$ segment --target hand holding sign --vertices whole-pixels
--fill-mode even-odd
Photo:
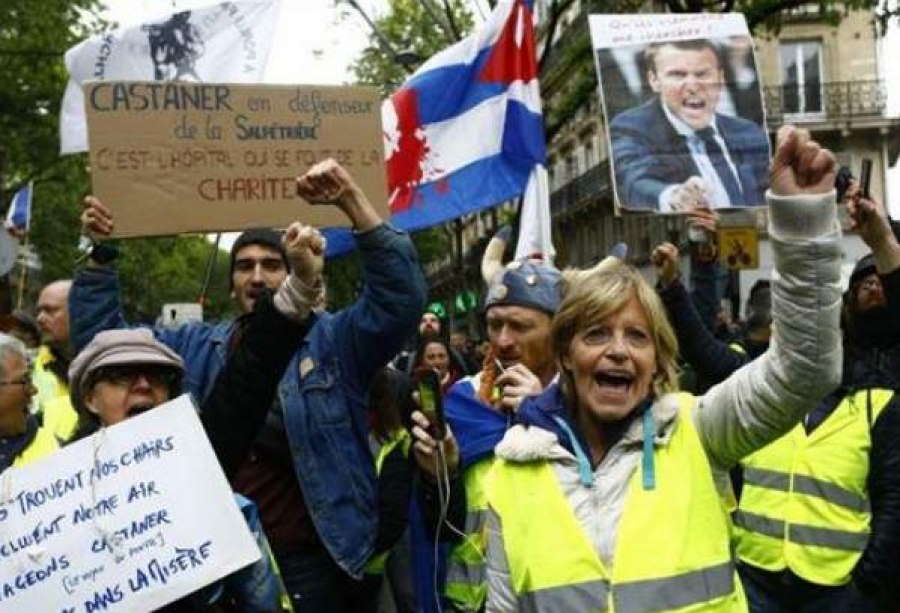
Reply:
[[[91,196],[87,196],[83,201],[82,206],[83,210],[81,216],[82,234],[96,239],[98,238],[103,239],[108,237],[112,231],[114,226],[112,213],[98,198]]]
[[[317,283],[324,267],[324,255],[326,243],[325,238],[315,228],[296,222],[288,227],[282,240],[293,272],[304,284],[311,286]]]
[[[333,159],[328,159],[314,165],[303,175],[297,179],[297,194],[312,205],[331,204],[338,206],[347,216],[357,231],[364,232],[380,224],[382,220],[375,211],[365,194],[348,171]]]
[[[699,176],[693,176],[683,183],[676,186],[670,195],[670,205],[673,211],[692,211],[700,207],[709,207],[708,194],[705,182]]]

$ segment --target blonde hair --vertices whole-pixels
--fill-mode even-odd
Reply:
[[[570,398],[574,388],[571,377],[562,366],[562,359],[566,354],[573,339],[579,332],[619,311],[633,296],[637,299],[647,318],[656,353],[658,369],[653,381],[653,391],[657,396],[678,389],[677,340],[662,303],[656,292],[635,268],[613,257],[609,257],[593,268],[586,270],[569,269],[563,272],[563,299],[558,312],[553,319],[551,335],[553,352],[566,396]]]

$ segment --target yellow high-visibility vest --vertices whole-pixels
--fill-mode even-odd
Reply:
[[[655,487],[646,490],[643,484],[643,465],[639,463],[629,484],[617,534],[613,569],[608,569],[584,533],[548,461],[521,463],[498,460],[488,481],[489,524],[488,529],[488,555],[501,546],[508,562],[511,583],[522,611],[542,611],[638,613],[666,611],[746,612],[746,600],[734,568],[729,545],[729,519],[714,482],[711,469],[690,414],[696,398],[688,394],[679,394],[679,416],[668,445],[653,448]]]
[[[821,585],[838,586],[848,584],[852,571],[868,542],[871,516],[867,487],[871,441],[871,426],[892,397],[894,392],[883,389],[868,389],[846,396],[828,418],[808,435],[801,423],[786,435],[744,459],[744,485],[739,507],[734,517],[737,552],[740,559],[754,566],[771,571],[789,570],[808,581]]]
[[[39,349],[32,369],[31,378],[38,391],[34,399],[36,413],[42,414],[42,424],[61,441],[69,441],[75,433],[78,421],[78,414],[72,406],[67,382],[60,379],[46,367],[54,358],[48,346],[42,345]]]
[[[448,557],[444,596],[453,603],[456,611],[479,611],[485,603],[487,591],[485,555],[486,547],[485,523],[487,510],[486,487],[486,480],[495,459],[491,456],[480,460],[465,470],[464,483],[466,494],[466,519],[463,531],[467,536],[453,547]]]
[[[45,427],[40,427],[37,431],[34,438],[31,442],[14,460],[12,466],[17,468],[38,460],[51,454],[59,449],[59,445],[57,440],[53,434]]]
[[[740,343],[736,342],[731,342],[728,346],[731,351],[738,354],[743,355],[747,355],[747,351]]]
[[[412,439],[408,431],[404,429],[400,429],[391,434],[390,438],[381,446],[375,460],[376,475],[380,475],[382,470],[385,459],[399,446],[404,457],[408,457],[410,448],[412,443]],[[368,562],[364,572],[370,575],[383,575],[388,558],[390,554],[390,550],[375,554]]]

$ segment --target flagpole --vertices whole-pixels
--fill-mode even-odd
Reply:
[[[28,246],[28,241],[29,233],[26,231],[23,242],[23,246],[20,254],[21,260],[20,278],[17,296],[16,307],[17,310],[22,308],[22,304],[24,295],[24,290],[27,278],[27,273],[26,258]]]
[[[212,251],[207,261],[207,265],[204,277],[203,283],[198,301],[201,306],[205,308],[206,304],[208,290],[214,270],[219,248],[221,237],[221,233],[217,233]]]

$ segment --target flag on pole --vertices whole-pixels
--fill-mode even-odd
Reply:
[[[390,204],[393,222],[402,229],[415,230],[439,224],[516,197],[524,191],[534,165],[544,163],[546,157],[531,2],[524,0],[500,0],[486,22],[468,38],[437,54],[424,63],[382,107]]]
[[[521,213],[519,217],[519,234],[515,252],[514,259],[533,258],[540,259],[550,266],[554,262],[555,252],[552,241],[552,217],[549,205],[550,201],[549,178],[546,168],[542,165],[535,165],[531,175],[525,193]]]
[[[235,0],[189,10],[174,10],[170,13],[150,21],[125,27],[85,40],[67,51],[65,61],[70,77],[63,101],[60,122],[61,154],[68,154],[88,150],[87,131],[82,84],[88,80],[175,81],[246,83],[260,82],[263,78],[280,6],[280,0]]]
[[[434,226],[522,195],[537,164],[543,164],[546,157],[531,0],[500,0],[484,24],[467,38],[437,54],[420,67],[382,107],[386,164],[392,224],[401,229],[412,231]],[[328,239],[327,256],[338,256],[354,249],[354,242],[349,231],[331,228],[324,231]],[[542,203],[549,218],[549,198]]]
[[[27,233],[30,228],[33,187],[33,183],[30,183],[17,191],[13,197],[6,216],[6,227],[12,229],[18,233]]]

